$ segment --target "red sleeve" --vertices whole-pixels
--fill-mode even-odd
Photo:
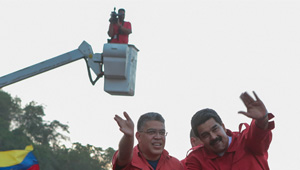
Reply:
[[[113,170],[116,170],[116,165],[117,167],[116,163],[117,165],[117,157],[118,151],[116,151],[113,156],[112,160]]]
[[[260,155],[264,155],[268,150],[270,144],[272,140],[272,134],[271,130],[274,129],[275,125],[274,121],[269,121],[268,125],[268,129],[266,130],[261,129],[256,126],[255,121],[256,120],[252,120],[249,130],[246,137],[247,139],[247,146],[250,150],[256,154]],[[269,120],[273,118],[275,116],[269,112],[268,117]]]
[[[117,165],[117,159],[118,151],[116,151],[113,156],[112,161],[112,166],[113,164],[112,170],[123,170],[127,169],[130,164],[126,165],[121,167]]]
[[[126,28],[131,30],[131,23],[129,22],[124,22],[124,25],[122,25]]]
[[[187,170],[186,163],[185,165],[186,159],[186,158],[180,161],[184,168],[184,170]]]
[[[186,169],[187,170],[202,170],[202,167],[199,160],[198,159],[197,153],[199,152],[196,151],[194,151],[190,153],[186,159],[185,165]]]

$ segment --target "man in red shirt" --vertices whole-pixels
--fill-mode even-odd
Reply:
[[[213,109],[204,109],[199,111],[192,117],[191,124],[195,135],[199,137],[203,143],[203,147],[200,147],[190,153],[187,159],[186,164],[188,170],[269,170],[267,159],[268,157],[268,149],[272,139],[272,135],[271,131],[274,127],[274,122],[269,122],[270,119],[274,117],[271,113],[268,113],[266,108],[262,101],[258,97],[254,91],[255,100],[246,92],[240,96],[248,111],[243,111],[237,112],[252,119],[250,126],[247,124],[240,124],[239,128],[239,132],[231,132],[230,130],[226,129],[219,116]],[[241,131],[242,125],[246,126],[245,130]]]
[[[120,131],[124,134],[120,141],[118,151],[114,154],[112,162],[113,162],[113,170],[142,170],[183,170],[183,166],[177,158],[170,156],[166,150],[164,149],[167,132],[166,133],[164,122],[164,118],[159,114],[154,112],[150,112],[142,115],[138,120],[137,129],[135,136],[138,141],[138,145],[133,148],[134,140],[134,126],[133,122],[129,116],[125,111],[124,113],[125,120],[119,116],[115,115],[115,120],[120,127]]]
[[[195,135],[192,129],[190,131],[190,141],[192,148],[191,148],[187,151],[186,158],[182,160],[181,161],[182,165],[183,163],[184,169],[185,170],[187,170],[187,168],[185,164],[186,162],[187,157],[191,151],[192,151],[199,147],[203,144],[201,140]]]
[[[121,9],[118,10],[118,14],[117,14],[113,12],[111,15],[109,28],[108,33],[109,37],[111,37],[110,43],[117,43],[128,44],[128,35],[132,33],[131,24],[130,22],[124,21],[125,15],[125,10],[121,8]]]

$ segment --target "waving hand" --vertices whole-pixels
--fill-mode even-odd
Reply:
[[[267,127],[268,118],[267,117],[267,110],[265,106],[258,96],[257,96],[255,92],[253,92],[254,95],[256,100],[254,100],[247,92],[243,92],[240,97],[247,109],[247,111],[239,111],[238,113],[242,114],[248,117],[256,120],[256,124],[263,129],[266,129]]]

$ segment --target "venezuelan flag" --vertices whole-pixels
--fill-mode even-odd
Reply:
[[[34,146],[30,145],[26,147],[25,150],[14,150],[4,151],[0,151],[0,170],[39,170],[39,167],[37,159],[35,157],[32,152],[33,151],[33,147]]]

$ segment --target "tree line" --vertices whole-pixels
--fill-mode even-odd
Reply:
[[[115,150],[111,147],[104,149],[88,144],[85,146],[78,142],[72,144],[70,148],[60,144],[62,141],[69,140],[69,136],[64,135],[69,133],[69,126],[61,123],[57,120],[47,121],[42,118],[45,116],[43,105],[38,105],[35,101],[30,102],[23,107],[21,104],[21,99],[17,97],[13,97],[5,91],[0,90],[0,151],[13,150],[23,150],[28,145],[33,145],[34,149],[33,153],[36,157],[39,163],[40,169],[47,170],[107,170],[111,168],[111,160]]]

